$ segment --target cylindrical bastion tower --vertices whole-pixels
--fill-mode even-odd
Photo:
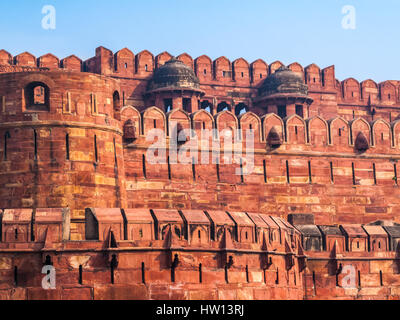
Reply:
[[[45,69],[26,72],[0,73],[0,208],[70,208],[75,229],[72,234],[83,234],[79,223],[84,217],[85,208],[97,206],[108,208],[123,207],[125,199],[123,151],[122,146],[122,132],[119,120],[120,105],[118,80],[96,74],[59,70],[54,72]]]

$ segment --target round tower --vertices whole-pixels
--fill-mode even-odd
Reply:
[[[124,171],[121,124],[118,120],[120,111],[119,92],[119,82],[112,78],[88,73],[65,71],[51,71],[45,69],[33,71],[0,74],[0,208],[46,208],[69,207],[72,212],[72,218],[78,220],[84,217],[85,207],[123,207],[125,202]]]

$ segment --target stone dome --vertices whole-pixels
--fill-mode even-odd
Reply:
[[[200,81],[196,76],[193,70],[187,66],[181,61],[177,59],[173,58],[158,69],[154,73],[154,75],[148,86],[148,92],[162,91],[177,90],[185,90],[200,91]]]
[[[282,66],[273,74],[267,77],[262,85],[259,90],[259,94],[261,97],[276,96],[308,96],[308,86],[304,82],[300,74],[291,71],[288,67]]]

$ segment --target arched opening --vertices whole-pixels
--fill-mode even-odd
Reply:
[[[166,113],[171,112],[173,109],[173,100],[171,99],[164,99],[164,109]]]
[[[362,153],[366,152],[369,148],[369,144],[367,139],[363,133],[361,132],[358,133],[354,146],[355,144],[355,148],[358,153]]]
[[[120,120],[120,113],[121,109],[120,100],[120,96],[118,91],[115,91],[113,95],[113,102],[114,118],[118,120]]]
[[[212,102],[211,104],[208,100],[206,100],[201,102],[201,109],[202,109],[210,113],[211,114],[212,114],[213,108]]]
[[[50,91],[49,87],[45,84],[41,82],[32,82],[25,87],[25,106],[26,110],[43,111],[50,111]]]
[[[278,132],[275,127],[272,127],[268,135],[267,140],[268,145],[273,149],[275,149],[279,148],[282,144],[282,140]]]
[[[231,106],[225,102],[221,102],[218,106],[217,109],[217,113],[224,111],[231,111]]]
[[[192,109],[191,99],[189,98],[183,98],[182,101],[182,107],[184,111],[190,113]]]
[[[130,119],[125,122],[123,129],[124,134],[123,137],[126,142],[132,142],[137,139],[136,131],[136,127],[134,123],[131,119]]]
[[[243,103],[239,103],[235,108],[235,112],[236,116],[239,116],[248,112],[249,110],[248,106],[247,105]]]
[[[286,118],[287,114],[287,112],[286,105],[279,105],[278,108],[278,116],[283,119]]]
[[[295,106],[296,110],[296,114],[302,118],[304,118],[304,109],[303,105],[297,105]]]

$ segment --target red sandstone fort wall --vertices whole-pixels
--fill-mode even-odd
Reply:
[[[367,223],[381,219],[388,219],[398,221],[399,200],[397,175],[398,147],[397,143],[398,129],[397,122],[390,124],[384,121],[367,122],[359,118],[350,123],[340,118],[327,122],[323,119],[316,117],[307,121],[295,116],[282,120],[275,115],[269,115],[261,120],[255,115],[247,114],[238,121],[235,116],[227,112],[213,118],[202,111],[204,121],[207,127],[221,130],[230,118],[235,125],[244,128],[251,122],[256,133],[255,150],[255,167],[251,175],[243,175],[243,183],[240,175],[235,175],[235,170],[240,168],[239,162],[233,165],[213,164],[210,157],[210,164],[183,165],[179,164],[157,164],[143,163],[150,143],[146,143],[143,137],[139,137],[136,142],[127,146],[124,151],[128,200],[128,207],[132,208],[145,206],[157,208],[200,209],[209,208],[227,210],[259,211],[266,214],[278,215],[285,217],[292,213],[314,213],[317,223],[325,224],[346,223]],[[137,110],[131,118],[140,128],[140,123],[152,123],[154,119],[159,119],[158,128],[167,130],[166,116],[159,110],[152,108],[141,115]],[[282,133],[285,141],[278,150],[270,151],[266,148],[267,135],[272,126]],[[355,137],[357,132],[363,132],[371,145],[369,150],[361,154],[355,149]],[[200,114],[195,113],[180,122],[187,121],[188,125],[196,121]],[[174,121],[174,114],[181,111],[177,111],[169,115],[170,121]],[[247,141],[243,140],[241,143],[245,151]],[[133,108],[126,108],[127,112],[132,112]]]
[[[302,272],[303,247],[297,243],[294,269],[287,270],[287,257],[292,255],[283,241],[278,244],[273,268],[262,269],[259,258],[267,251],[255,237],[247,241],[245,234],[258,230],[252,225],[236,223],[236,228],[241,228],[231,247],[221,239],[211,241],[207,227],[197,230],[206,243],[194,248],[186,235],[173,243],[156,238],[157,227],[131,225],[133,234],[146,230],[146,242],[129,241],[122,236],[122,218],[104,222],[98,239],[89,240],[85,209],[90,207],[117,208],[163,209],[186,210],[188,220],[195,210],[260,213],[266,220],[268,216],[287,218],[292,214],[313,214],[317,225],[365,224],[379,220],[399,221],[400,197],[398,183],[400,82],[388,81],[378,84],[369,79],[360,83],[356,79],[336,80],[334,66],[322,69],[313,64],[305,68],[294,62],[289,68],[302,75],[313,101],[303,118],[292,113],[282,119],[261,104],[251,104],[266,77],[283,65],[279,61],[268,64],[260,59],[250,64],[241,58],[231,62],[224,56],[213,61],[205,55],[193,60],[187,53],[177,57],[195,71],[205,95],[198,101],[192,97],[189,113],[182,110],[182,102],[177,95],[173,97],[174,109],[166,114],[160,100],[152,100],[145,95],[152,73],[172,57],[167,51],[157,56],[145,50],[135,55],[128,48],[115,53],[100,46],[93,58],[83,61],[73,55],[62,60],[50,54],[37,58],[27,52],[14,57],[0,50],[0,207],[9,209],[70,207],[71,211],[71,241],[52,246],[43,239],[30,240],[29,218],[25,223],[25,237],[19,241],[11,241],[16,221],[2,222],[13,226],[0,243],[1,299],[69,298],[96,299],[112,298],[179,299],[245,299],[398,298],[398,281],[397,252],[373,252],[365,247],[362,253],[341,252],[332,257],[331,247],[323,252],[307,251],[308,265]],[[200,149],[210,154],[210,164],[150,164],[145,160],[150,143],[144,138],[153,127],[164,130],[168,144],[175,121],[183,128],[230,129],[252,129],[255,134],[255,169],[250,175],[234,174],[241,165],[212,164],[210,147],[203,140]],[[58,249],[61,254],[52,256],[52,261],[58,270],[59,288],[49,293],[40,289],[43,252],[55,253]],[[340,262],[353,265],[360,272],[357,288],[348,290],[340,286],[331,266]],[[43,103],[31,105],[30,84],[40,84],[44,90]],[[114,252],[118,254],[119,263],[111,285],[110,258]],[[227,263],[227,253],[231,253],[236,263],[229,270],[229,282],[220,259]],[[179,253],[182,264],[174,271],[175,282],[170,278],[174,252]],[[271,148],[269,137],[272,129],[278,133],[281,143],[278,149]],[[124,129],[129,120],[136,139],[128,142],[124,138]],[[235,106],[245,104],[247,113],[236,117]],[[244,148],[239,157],[244,158],[248,140],[243,136],[238,143]],[[218,112],[217,105],[226,102],[232,111]],[[165,220],[165,235],[178,223]],[[19,267],[19,285],[14,285],[15,267]],[[79,266],[83,266],[84,282],[79,284]],[[210,106],[210,113],[199,108],[207,100]],[[142,284],[143,262],[147,283]],[[223,141],[221,135],[206,142]],[[199,283],[200,263],[204,284]],[[196,143],[191,138],[184,146]],[[116,245],[110,237],[111,226]],[[190,222],[181,220],[180,227]],[[369,148],[361,151],[359,144]]]

